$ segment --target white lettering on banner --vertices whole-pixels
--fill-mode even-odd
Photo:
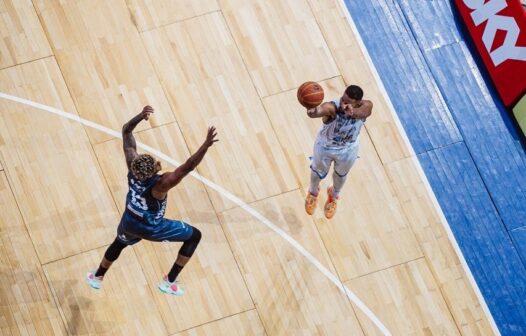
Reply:
[[[520,32],[519,26],[513,17],[496,14],[508,6],[505,0],[491,0],[484,4],[484,0],[463,0],[465,5],[474,10],[471,14],[471,16],[476,26],[478,26],[484,22],[488,21],[483,34],[482,39],[485,46],[490,55],[495,67],[510,59],[526,61],[526,47],[521,47],[516,45]],[[505,40],[501,46],[492,51],[491,48],[495,39],[498,29],[506,32]]]

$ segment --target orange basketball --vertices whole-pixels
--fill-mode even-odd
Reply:
[[[316,82],[309,81],[302,84],[298,89],[297,94],[297,98],[300,104],[309,109],[315,107],[319,105],[323,102],[324,96],[324,92],[322,87]]]

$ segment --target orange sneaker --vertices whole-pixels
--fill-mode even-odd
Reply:
[[[332,195],[333,195],[333,186],[331,186],[327,189],[328,197],[324,207],[324,212],[325,216],[327,219],[331,219],[335,214],[337,206],[337,201],[339,197],[334,198]]]
[[[317,195],[314,195],[309,192],[308,191],[305,201],[305,210],[307,213],[307,214],[311,215],[315,212],[317,203]]]

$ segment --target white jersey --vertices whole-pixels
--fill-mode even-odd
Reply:
[[[316,138],[316,145],[332,149],[344,149],[348,148],[354,144],[357,144],[358,137],[361,129],[366,119],[354,119],[348,116],[342,111],[340,109],[340,100],[331,102],[336,105],[336,117],[323,124]]]

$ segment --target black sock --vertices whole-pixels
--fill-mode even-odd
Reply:
[[[100,276],[104,276],[106,272],[109,269],[102,267],[102,266],[101,264],[95,274],[95,276],[99,277]]]
[[[170,282],[174,282],[176,279],[178,275],[183,268],[185,266],[181,266],[175,263],[174,264],[168,275],[168,281]]]

